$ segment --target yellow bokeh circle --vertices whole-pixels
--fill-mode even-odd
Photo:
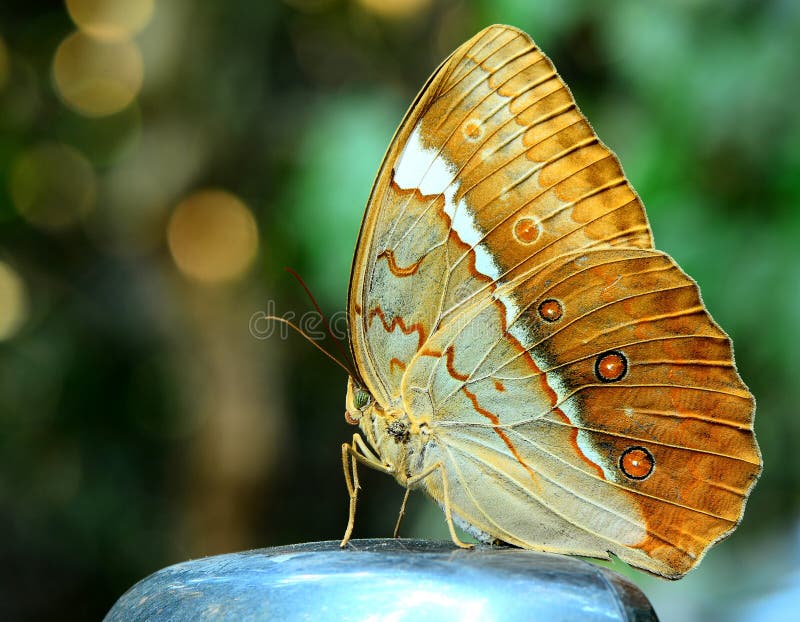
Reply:
[[[5,86],[8,81],[10,72],[10,61],[7,47],[2,37],[0,37],[0,91]]]
[[[27,297],[23,281],[12,267],[0,260],[0,341],[10,339],[15,335],[24,323],[28,311]]]
[[[96,178],[92,166],[84,156],[74,148],[58,143],[45,143],[27,150],[17,157],[11,168],[10,189],[13,204],[22,217],[35,226],[45,229],[60,229],[71,225],[80,219],[94,207],[96,196]]]
[[[206,283],[220,283],[234,280],[242,276],[255,258],[258,248],[258,230],[253,215],[244,203],[231,193],[221,190],[202,190],[191,195],[178,204],[171,217],[168,227],[168,243],[173,259],[182,273],[196,280]]]
[[[154,0],[66,0],[67,9],[73,21],[80,29],[94,37],[104,39],[124,39],[136,34],[145,27],[152,17],[154,5]]]
[[[431,0],[357,0],[357,3],[364,9],[382,18],[395,19],[407,19],[416,16],[426,10],[431,5]]]
[[[129,105],[138,94],[142,86],[144,70],[142,56],[136,44],[129,40],[114,41],[98,40],[80,32],[75,32],[62,41],[55,53],[53,64],[53,76],[57,92],[67,106],[81,114],[90,117],[106,116],[120,111]]]

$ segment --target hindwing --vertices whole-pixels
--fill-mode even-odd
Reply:
[[[760,457],[752,432],[753,399],[733,365],[730,340],[706,313],[696,285],[667,255],[653,250],[609,249],[570,255],[531,269],[467,307],[433,333],[408,368],[403,380],[404,408],[431,421],[446,470],[457,475],[450,493],[454,510],[474,526],[501,539],[527,547],[604,556],[610,551],[629,563],[666,576],[680,576],[697,563],[708,547],[734,529],[742,517],[744,502],[760,470]],[[526,503],[523,522],[508,509]],[[440,483],[431,479],[429,492],[436,498]]]

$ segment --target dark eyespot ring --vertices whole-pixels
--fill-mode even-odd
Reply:
[[[615,382],[624,378],[628,371],[628,360],[622,352],[616,351],[609,351],[597,357],[595,364],[595,376],[602,382]]]
[[[655,468],[655,459],[652,454],[647,448],[639,446],[633,446],[625,450],[621,455],[619,461],[619,466],[622,472],[629,478],[635,480],[643,480],[648,478],[652,473]]]

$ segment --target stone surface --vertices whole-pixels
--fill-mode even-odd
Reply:
[[[613,572],[578,559],[511,548],[479,546],[472,550],[461,550],[448,543],[413,540],[355,540],[343,551],[336,542],[312,543],[234,553],[184,562],[161,570],[137,583],[120,598],[105,618],[107,622],[181,622],[193,620],[234,621],[354,620],[431,621],[469,620],[628,621],[644,622],[657,619],[646,597],[632,583]]]

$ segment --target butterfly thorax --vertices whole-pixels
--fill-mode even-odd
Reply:
[[[405,486],[410,478],[422,470],[426,451],[431,441],[430,429],[426,422],[418,421],[399,408],[385,408],[374,399],[370,394],[354,385],[350,378],[347,392],[345,417],[348,421],[358,425],[367,441],[383,464],[396,478],[399,483]]]

